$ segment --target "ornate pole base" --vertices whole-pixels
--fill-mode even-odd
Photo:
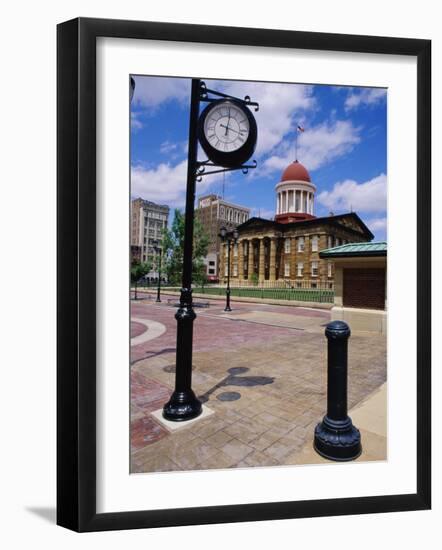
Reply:
[[[202,412],[202,407],[201,403],[194,394],[193,390],[189,389],[188,391],[182,392],[174,391],[169,401],[165,405],[163,409],[163,416],[165,419],[177,422],[182,421],[190,420],[199,416]]]
[[[315,427],[314,442],[314,448],[322,457],[335,461],[348,461],[356,459],[362,452],[360,432],[352,423],[351,418],[347,416],[345,420],[332,420],[326,415],[320,423]]]

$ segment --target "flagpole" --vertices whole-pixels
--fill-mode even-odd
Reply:
[[[297,153],[298,135],[298,124],[296,124],[295,135],[295,161],[297,161]]]

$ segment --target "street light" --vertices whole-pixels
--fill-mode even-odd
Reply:
[[[175,315],[177,323],[175,388],[169,400],[163,407],[163,417],[174,422],[187,421],[197,417],[202,413],[202,405],[192,388],[193,323],[196,317],[192,296],[193,235],[194,231],[194,214],[196,182],[202,180],[203,176],[239,170],[244,174],[257,166],[256,160],[251,164],[245,164],[251,157],[255,149],[257,137],[256,121],[248,110],[253,106],[257,112],[259,104],[251,101],[248,95],[242,100],[208,88],[200,79],[192,79],[189,124],[187,175],[183,253],[182,282],[179,305]],[[229,153],[215,148],[204,137],[208,128],[204,121],[213,108],[218,110],[224,101],[234,102],[239,111],[243,112],[249,123],[250,132],[244,144]],[[207,160],[199,161],[197,157],[199,141],[207,155]],[[200,116],[200,102],[205,102],[209,104]]]
[[[154,240],[153,247],[157,256],[159,256],[158,273],[157,297],[156,302],[161,302],[160,296],[161,292],[161,269],[162,251],[162,247],[159,246],[159,242]]]
[[[232,311],[230,304],[230,293],[231,295],[230,286],[230,257],[231,243],[236,244],[238,239],[238,232],[236,228],[231,232],[227,232],[227,230],[225,227],[221,227],[219,235],[220,239],[221,237],[222,242],[226,242],[227,246],[227,277],[226,300],[226,305],[224,311],[228,312]]]

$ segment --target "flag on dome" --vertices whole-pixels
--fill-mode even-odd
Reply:
[[[305,130],[306,129],[302,126],[298,124],[297,126],[297,130],[300,132],[304,132]]]

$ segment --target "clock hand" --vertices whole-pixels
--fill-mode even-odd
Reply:
[[[233,128],[229,128],[228,126],[221,124],[220,125],[221,127],[226,128],[237,133],[241,135],[243,135],[241,131],[234,130]]]
[[[228,118],[225,134],[226,136],[228,133],[229,127],[228,127],[230,120],[230,107],[228,113]]]

